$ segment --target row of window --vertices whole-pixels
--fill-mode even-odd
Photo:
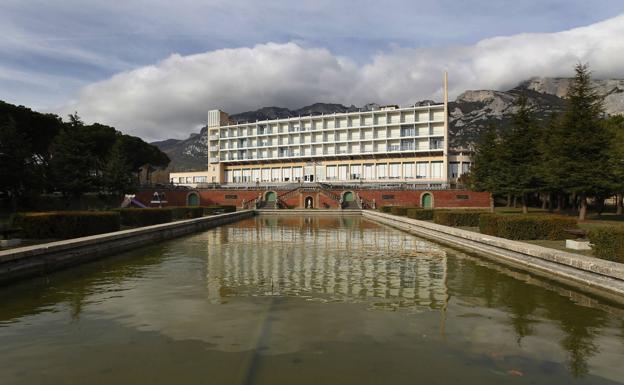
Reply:
[[[178,184],[187,184],[206,183],[207,181],[207,176],[189,176],[187,177],[174,177],[170,178],[171,183]]]
[[[308,138],[301,140],[298,138],[292,138],[281,140],[251,140],[243,139],[236,141],[222,141],[220,146],[211,146],[209,150],[214,151],[231,149],[240,149],[252,147],[271,147],[285,145],[310,145],[314,144],[321,145],[333,144],[337,142],[352,142],[351,145],[359,145],[358,141],[363,141],[382,140],[399,142],[398,138],[386,137],[348,137],[344,137],[340,137],[310,138],[313,140],[307,140]],[[406,139],[402,138],[401,143],[413,143],[428,144],[429,138],[412,138]],[[434,137],[429,140],[436,141],[443,141],[443,134],[437,133],[429,135]]]
[[[321,181],[375,180],[394,179],[437,179],[442,178],[442,172],[443,162],[439,161],[432,162],[420,162],[365,164],[313,166],[303,167],[260,168],[225,171],[225,182],[230,183],[277,182],[292,182],[316,180]],[[450,162],[449,167],[449,177],[455,179],[470,170],[470,163]],[[175,177],[171,178],[172,183],[186,184],[207,183],[207,176]]]
[[[390,163],[351,165],[335,165],[302,167],[262,168],[235,170],[225,170],[225,182],[230,183],[273,182],[324,181],[373,180],[402,179],[438,179],[442,178],[443,161],[430,162]]]
[[[220,160],[224,161],[233,160],[243,160],[291,157],[310,156],[356,154],[387,152],[414,151],[421,151],[440,150],[444,148],[444,139],[432,139],[424,142],[416,142],[409,140],[403,140],[398,144],[388,144],[384,143],[375,145],[369,144],[364,145],[354,144],[349,145],[345,144],[341,144],[331,145],[324,148],[320,146],[316,147],[305,147],[292,149],[287,147],[281,147],[269,149],[249,150],[230,150],[230,152],[223,151],[220,156]]]
[[[226,129],[230,132],[223,130],[221,136],[225,138],[224,133],[229,134],[229,136],[262,135],[277,133],[288,133],[310,131],[326,129],[348,128],[352,128],[372,126],[393,125],[412,126],[415,124],[428,124],[429,122],[440,121],[444,120],[444,113],[442,109],[435,111],[420,111],[415,114],[409,113],[402,117],[397,116],[391,116],[388,120],[383,116],[378,116],[373,120],[372,116],[368,116],[356,117],[318,121],[308,121],[300,123],[283,123],[259,124],[255,126],[251,126],[232,128]]]

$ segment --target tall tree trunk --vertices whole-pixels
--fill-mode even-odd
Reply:
[[[605,206],[605,198],[601,197],[596,197],[594,201],[595,203],[595,209],[597,212],[600,217],[603,214]]]
[[[548,206],[548,195],[545,193],[540,193],[540,194],[542,201],[542,210],[546,210]]]
[[[563,207],[564,199],[563,195],[560,192],[557,196],[557,204],[556,211],[558,212],[562,211]]]
[[[624,194],[620,193],[616,195],[616,215],[623,215],[624,211]]]
[[[522,213],[524,214],[528,214],[528,208],[527,199],[528,201],[527,193],[523,193],[521,196],[522,209]]]
[[[514,195],[513,200],[513,207],[515,208],[519,207],[518,206],[517,202],[518,204],[517,196]]]
[[[490,211],[493,213],[495,210],[495,200],[493,194],[490,193]]]
[[[578,219],[582,221],[586,219],[587,211],[587,200],[586,196],[583,192],[579,197],[580,198],[579,211],[579,215]]]
[[[552,192],[551,191],[548,195],[548,210],[549,212],[553,212],[555,208],[554,203],[555,198],[555,194]]]
[[[506,207],[511,207],[511,194],[507,194],[507,198]]]

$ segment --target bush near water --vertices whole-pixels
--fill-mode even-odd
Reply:
[[[236,206],[234,205],[215,205],[211,206],[203,206],[203,209],[204,215],[211,215],[225,213],[235,212],[236,210]]]
[[[436,210],[433,214],[433,221],[437,224],[451,226],[475,227],[479,226],[479,220],[481,215],[487,213],[483,211],[469,210]]]
[[[588,236],[592,245],[593,252],[596,257],[608,260],[624,263],[624,226],[608,226],[600,227],[590,230]]]
[[[173,218],[173,210],[166,208],[124,208],[114,210],[121,215],[121,224],[125,226],[134,227],[139,227],[171,222]]]
[[[435,210],[431,209],[411,208],[407,208],[407,217],[412,219],[421,220],[432,220],[434,216],[434,211]]]
[[[55,212],[19,213],[14,216],[13,222],[13,226],[22,230],[22,234],[26,238],[41,239],[64,239],[80,237],[116,231],[120,230],[120,213],[107,211],[57,211]]]
[[[480,215],[479,228],[481,233],[514,240],[563,240],[570,237],[566,230],[578,229],[576,218],[554,215],[505,215],[489,213],[484,213]]]
[[[204,214],[204,208],[199,206],[171,206],[163,208],[165,209],[171,210],[172,214],[172,220],[180,220],[196,218],[202,217]]]
[[[407,214],[408,207],[396,206],[392,206],[390,210],[390,213],[394,215],[404,216],[408,215]]]

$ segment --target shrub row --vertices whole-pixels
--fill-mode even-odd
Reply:
[[[189,219],[202,217],[204,214],[204,208],[199,206],[172,206],[164,208],[172,211],[172,220],[178,220]]]
[[[396,207],[394,206],[380,206],[379,209],[382,213],[386,213],[390,214],[393,207]]]
[[[408,208],[410,209],[407,209],[407,217],[412,219],[423,220],[432,220],[434,216],[434,210],[432,209]]]
[[[482,211],[468,210],[438,210],[433,213],[433,221],[437,224],[449,226],[458,226],[475,227],[479,226],[479,220],[480,216],[486,212]]]
[[[590,230],[588,236],[592,245],[594,256],[604,259],[619,262],[624,262],[624,226],[604,226]]]
[[[570,236],[565,231],[577,228],[577,223],[575,218],[562,216],[548,215],[506,215],[487,213],[480,214],[479,228],[481,233],[516,240],[534,240],[539,239],[558,240],[565,239]]]
[[[21,229],[25,238],[42,239],[66,239],[117,231],[120,229],[120,214],[116,212],[94,211],[58,211],[54,212],[24,213],[16,214],[13,220],[13,226]]]
[[[408,215],[407,214],[408,207],[396,206],[392,206],[390,210],[390,213],[394,215],[404,216]]]
[[[234,205],[215,205],[213,206],[203,206],[203,211],[204,215],[209,215],[234,212],[236,211],[236,206]]]
[[[173,210],[168,208],[124,208],[124,209],[115,209],[121,216],[121,224],[125,226],[134,227],[139,227],[171,222],[173,218]]]

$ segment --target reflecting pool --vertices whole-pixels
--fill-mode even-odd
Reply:
[[[607,384],[624,383],[624,309],[544,279],[441,246],[400,231],[355,217],[284,217],[260,216],[197,234],[147,247],[33,280],[0,288],[0,384],[355,384]]]

